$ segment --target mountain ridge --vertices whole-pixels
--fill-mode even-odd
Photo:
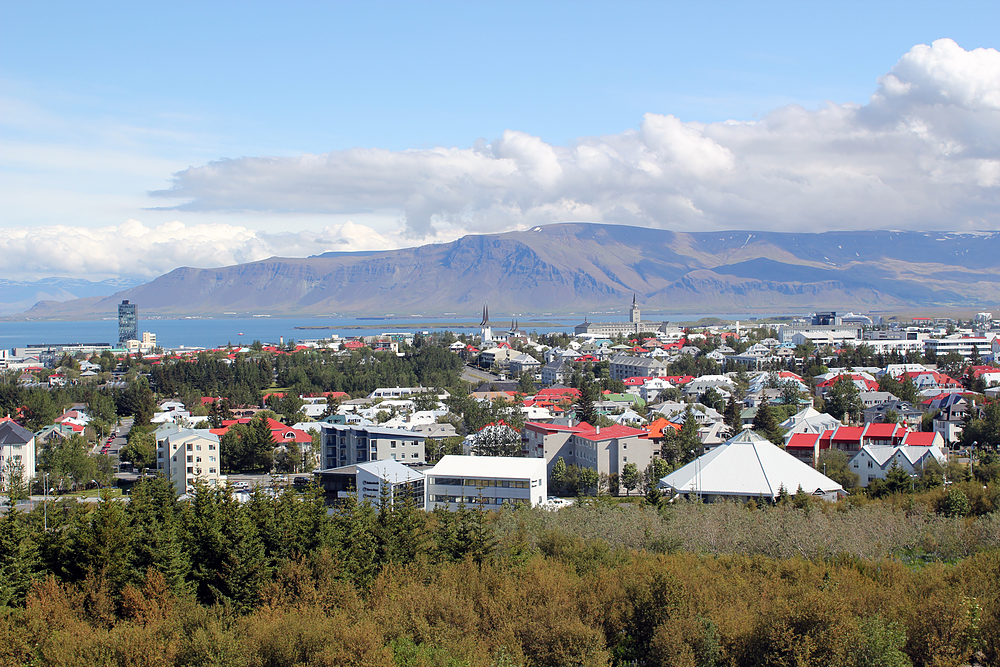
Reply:
[[[468,235],[454,241],[386,251],[334,252],[303,258],[271,258],[233,266],[204,269],[180,267],[148,283],[108,295],[58,302],[41,300],[22,316],[43,319],[83,319],[114,314],[119,299],[131,299],[148,316],[208,316],[230,312],[299,316],[401,312],[450,312],[468,305],[475,312],[484,302],[497,312],[576,312],[605,308],[637,294],[644,308],[682,313],[719,309],[729,312],[826,309],[984,308],[1000,302],[1000,233],[907,232],[887,231],[801,233],[745,231],[709,232],[675,231],[593,223],[560,223],[520,231],[486,235]]]

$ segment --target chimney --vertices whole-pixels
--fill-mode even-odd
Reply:
[[[595,427],[595,433],[599,435],[601,427],[599,425]]]

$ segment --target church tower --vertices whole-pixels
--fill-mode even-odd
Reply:
[[[488,307],[484,305],[483,316],[481,324],[481,347],[485,350],[487,345],[493,342],[491,327],[489,322]]]
[[[636,299],[636,295],[634,293],[633,298],[633,302],[631,307],[630,318],[630,323],[637,324],[641,322],[641,318],[640,309],[637,303]]]

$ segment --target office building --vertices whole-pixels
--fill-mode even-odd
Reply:
[[[139,340],[138,330],[137,309],[136,304],[131,304],[129,300],[123,300],[118,307],[119,346],[124,347],[129,340]]]

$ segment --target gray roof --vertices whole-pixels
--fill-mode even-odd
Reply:
[[[5,421],[0,424],[0,444],[7,445],[21,445],[26,444],[34,438],[34,434],[15,422],[11,421]]]

